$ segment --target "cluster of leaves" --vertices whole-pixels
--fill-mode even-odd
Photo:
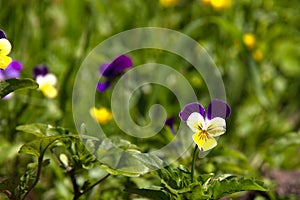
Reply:
[[[220,176],[216,176],[213,174],[205,174],[198,176],[197,180],[192,183],[190,178],[191,172],[182,166],[179,167],[174,169],[169,167],[161,169],[156,172],[161,180],[161,186],[154,186],[150,188],[141,188],[137,189],[129,188],[124,190],[129,192],[153,199],[165,199],[163,200],[172,199],[204,199],[219,199],[229,194],[242,191],[253,190],[266,191],[267,189],[263,182],[259,181],[254,178],[250,178],[238,177],[229,174],[225,174]]]
[[[12,179],[10,178],[6,179],[0,183],[0,187],[1,191],[6,193],[10,199],[25,199],[37,184],[41,176],[42,167],[43,168],[50,164],[50,159],[45,159],[46,150],[49,149],[52,155],[56,160],[58,164],[70,178],[73,185],[73,189],[74,199],[77,199],[107,178],[110,174],[114,175],[131,176],[138,176],[146,173],[150,171],[153,164],[157,169],[162,161],[158,158],[143,154],[137,151],[132,151],[132,147],[136,147],[124,140],[114,140],[113,143],[125,150],[116,161],[115,165],[122,164],[122,168],[115,169],[103,163],[99,163],[90,151],[96,151],[98,155],[107,157],[111,154],[115,153],[114,149],[108,148],[109,141],[101,141],[98,147],[88,151],[80,142],[79,136],[70,134],[68,130],[60,127],[54,127],[44,124],[19,125],[16,130],[26,133],[32,134],[37,138],[21,146],[19,153],[28,154],[34,156],[36,161],[28,164],[25,172],[21,177]],[[212,174],[208,174],[200,175],[195,182],[191,181],[191,172],[181,165],[179,168],[172,169],[171,167],[162,168],[154,172],[161,180],[161,187],[151,188],[126,188],[125,191],[154,199],[216,199],[235,192],[247,190],[255,190],[266,191],[267,189],[262,182],[253,178],[235,177],[232,175],[224,175],[216,177]],[[94,168],[94,166],[101,167],[108,172],[106,175],[92,185],[89,180],[84,181],[82,185],[79,185],[76,179],[81,170]],[[128,166],[124,165],[125,158]],[[131,173],[127,172],[131,166]],[[126,172],[121,169],[126,167]],[[104,147],[107,151],[102,151]],[[96,140],[88,140],[93,142]]]
[[[24,125],[17,127],[17,130],[35,135],[37,138],[25,144],[20,148],[19,153],[29,154],[36,158],[36,162],[28,164],[27,169],[23,175],[19,179],[6,179],[0,183],[1,191],[6,193],[10,199],[24,199],[36,185],[41,177],[41,172],[42,168],[50,164],[50,159],[44,159],[46,151],[48,148],[61,166],[65,171],[66,175],[70,176],[73,186],[74,199],[77,199],[107,178],[110,174],[128,176],[137,176],[148,172],[146,166],[152,165],[158,161],[158,157],[153,163],[153,158],[148,156],[144,156],[140,153],[135,155],[134,159],[130,159],[129,155],[133,156],[129,153],[126,158],[122,157],[119,159],[129,159],[128,162],[134,171],[129,175],[128,171],[116,170],[102,163],[99,164],[95,157],[81,145],[77,135],[72,135],[65,129],[59,127],[55,128],[44,124],[32,124],[30,125]],[[143,188],[126,188],[125,192],[136,194],[153,199],[218,199],[226,195],[241,191],[254,190],[266,191],[267,189],[263,183],[253,178],[237,177],[227,174],[228,175],[215,176],[212,174],[204,174],[199,176],[195,182],[191,182],[191,172],[183,166],[174,169],[170,167],[163,168],[153,172],[161,181],[161,187]],[[88,179],[81,185],[77,183],[76,178],[82,169],[90,169],[96,165],[104,169],[109,173],[92,185]],[[118,142],[119,147],[130,146],[128,142],[124,141]],[[65,157],[59,156],[63,152],[69,154]],[[102,155],[107,156],[111,150],[109,150]],[[102,149],[100,144],[97,150]],[[101,143],[107,143],[105,140]]]

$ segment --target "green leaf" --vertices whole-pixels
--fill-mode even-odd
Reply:
[[[118,175],[131,176],[133,177],[141,175],[147,173],[152,170],[148,167],[150,165],[141,161],[136,158],[136,154],[140,154],[140,152],[133,151],[127,150],[126,151],[115,149],[110,149],[109,151],[103,154],[102,155],[98,154],[100,162],[102,163],[102,168],[114,175]]]
[[[134,188],[127,188],[123,191],[127,192],[137,194],[141,196],[146,197],[151,199],[160,200],[167,200],[171,199],[169,194],[161,189],[154,189]]]
[[[69,133],[69,131],[68,130],[61,127],[54,127],[50,125],[46,124],[36,123],[33,124],[21,125],[16,128],[16,130],[32,134],[38,137],[50,136],[61,135],[68,135]]]
[[[163,182],[165,184],[170,187],[174,189],[179,189],[176,179],[177,179],[172,168],[168,167],[164,168],[163,168],[157,171],[157,172],[159,176]]]
[[[241,191],[255,190],[262,191],[267,191],[267,188],[262,181],[260,181],[254,178],[243,177],[239,177],[227,176],[228,177],[224,177],[212,178],[208,184],[208,189],[212,192],[213,196],[212,195],[213,199],[218,199],[227,195],[230,194]]]
[[[135,145],[133,145],[128,141],[121,139],[112,139],[106,138],[102,140],[88,136],[81,136],[86,147],[89,151],[95,155],[100,162],[103,169],[110,173],[115,175],[134,176],[138,176],[142,174],[148,173],[150,171],[154,170],[163,166],[163,161],[155,155],[143,153],[137,150]]]
[[[38,88],[38,85],[34,80],[26,78],[22,78],[24,79],[8,79],[1,81],[0,82],[0,97],[1,99],[7,95],[8,94],[16,90],[21,89],[34,89]]]
[[[20,148],[19,153],[22,153],[32,155],[38,158],[42,155],[43,155],[47,148],[56,141],[60,139],[67,137],[65,136],[50,136],[46,137],[41,137],[37,139],[25,144]]]
[[[46,136],[47,131],[49,127],[49,125],[45,124],[35,123],[37,124],[33,124],[21,125],[17,127],[16,126],[16,130],[21,131],[23,132],[32,134],[38,137],[41,137]]]
[[[211,198],[212,194],[207,194],[203,187],[199,184],[196,185],[195,184],[193,188],[191,184],[191,192],[184,194],[184,196],[187,197],[183,199],[193,199],[202,200],[206,200]]]

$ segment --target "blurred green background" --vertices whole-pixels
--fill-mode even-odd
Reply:
[[[33,78],[32,69],[39,64],[46,64],[58,78],[59,96],[54,99],[46,99],[37,91],[18,91],[13,99],[0,101],[0,117],[1,151],[11,150],[12,154],[0,155],[1,175],[7,174],[6,160],[12,161],[19,144],[27,140],[14,131],[17,125],[41,122],[65,127],[75,132],[72,116],[72,87],[78,69],[82,61],[97,44],[115,34],[132,28],[153,26],[173,29],[188,35],[197,41],[205,48],[216,64],[222,75],[226,90],[228,103],[233,111],[227,122],[227,133],[220,138],[218,146],[199,165],[199,170],[205,172],[231,172],[261,176],[268,176],[268,172],[275,169],[293,171],[300,169],[300,102],[300,78],[300,1],[296,0],[287,1],[265,0],[216,1],[212,0],[183,0],[166,2],[155,0],[125,0],[121,1],[97,0],[68,1],[60,0],[12,0],[8,1],[0,0],[0,27],[6,34],[13,47],[10,57],[22,62],[24,66],[21,77]],[[136,66],[153,60],[157,63],[163,63],[175,68],[189,80],[197,93],[200,103],[207,106],[210,101],[205,84],[197,72],[187,63],[173,55],[176,61],[170,62],[163,58],[169,53],[152,50],[144,51],[139,54],[134,54],[133,59]],[[164,88],[166,94],[153,101],[161,103],[170,115],[177,116],[181,109],[170,92]],[[107,107],[111,93],[108,92],[97,98],[97,103]],[[154,102],[150,100],[144,101],[146,109]],[[151,93],[140,98],[150,99]],[[179,126],[180,121],[177,117],[175,128]],[[142,115],[147,113],[147,109],[140,111]],[[44,191],[47,186],[43,185],[40,190]]]

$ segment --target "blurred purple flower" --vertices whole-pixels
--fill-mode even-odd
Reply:
[[[7,67],[5,70],[0,70],[0,80],[3,80],[11,78],[18,78],[20,77],[20,73],[23,68],[22,64],[19,61],[13,60]]]
[[[107,81],[103,82],[99,82],[97,85],[97,89],[99,92],[103,92],[110,88],[111,86],[111,82],[110,81]]]
[[[176,133],[174,129],[174,125],[175,121],[174,117],[170,117],[166,119],[165,124],[165,125],[169,127],[173,135],[176,135]]]
[[[106,78],[106,81],[102,82],[99,82],[97,85],[97,89],[99,92],[103,92],[110,88],[114,79],[118,77],[122,72],[128,68],[132,67],[133,63],[130,57],[129,57],[125,55],[121,55],[116,58],[110,63],[104,63],[100,66],[99,71],[100,75]]]
[[[4,31],[0,29],[0,40],[2,38],[6,38],[6,35]]]
[[[40,65],[36,66],[33,70],[33,74],[35,79],[38,77],[36,76],[46,76],[49,72],[48,67],[45,65]]]

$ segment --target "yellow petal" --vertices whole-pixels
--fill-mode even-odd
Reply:
[[[57,89],[50,84],[45,84],[41,86],[40,85],[40,89],[45,96],[49,98],[55,98],[57,95],[58,94]]]
[[[101,124],[105,124],[109,122],[111,119],[112,121],[112,115],[110,111],[107,110],[109,109],[103,108],[98,109],[96,108],[91,108],[89,111],[91,116],[98,122]]]
[[[5,38],[1,38],[0,41],[0,55],[4,55],[5,56],[9,54],[11,50],[11,46],[10,42],[6,39]]]
[[[12,59],[8,56],[6,56],[0,55],[0,69],[6,69],[8,65],[12,62]]]
[[[197,144],[198,148],[202,151],[207,151],[213,148],[217,145],[217,141],[212,137],[210,136],[205,132],[198,132],[194,134],[193,137],[194,142]]]
[[[198,132],[200,130],[204,130],[206,128],[205,123],[205,121],[203,117],[200,113],[196,112],[193,113],[188,117],[187,122],[186,120],[188,126],[190,127],[193,132]]]
[[[214,8],[218,10],[226,8],[229,8],[230,7],[232,3],[231,0],[211,0],[210,2],[213,7]]]
[[[209,134],[214,137],[216,137],[225,133],[226,129],[226,123],[224,119],[219,117],[217,117],[207,122],[208,129],[207,127],[207,130],[208,134]]]

